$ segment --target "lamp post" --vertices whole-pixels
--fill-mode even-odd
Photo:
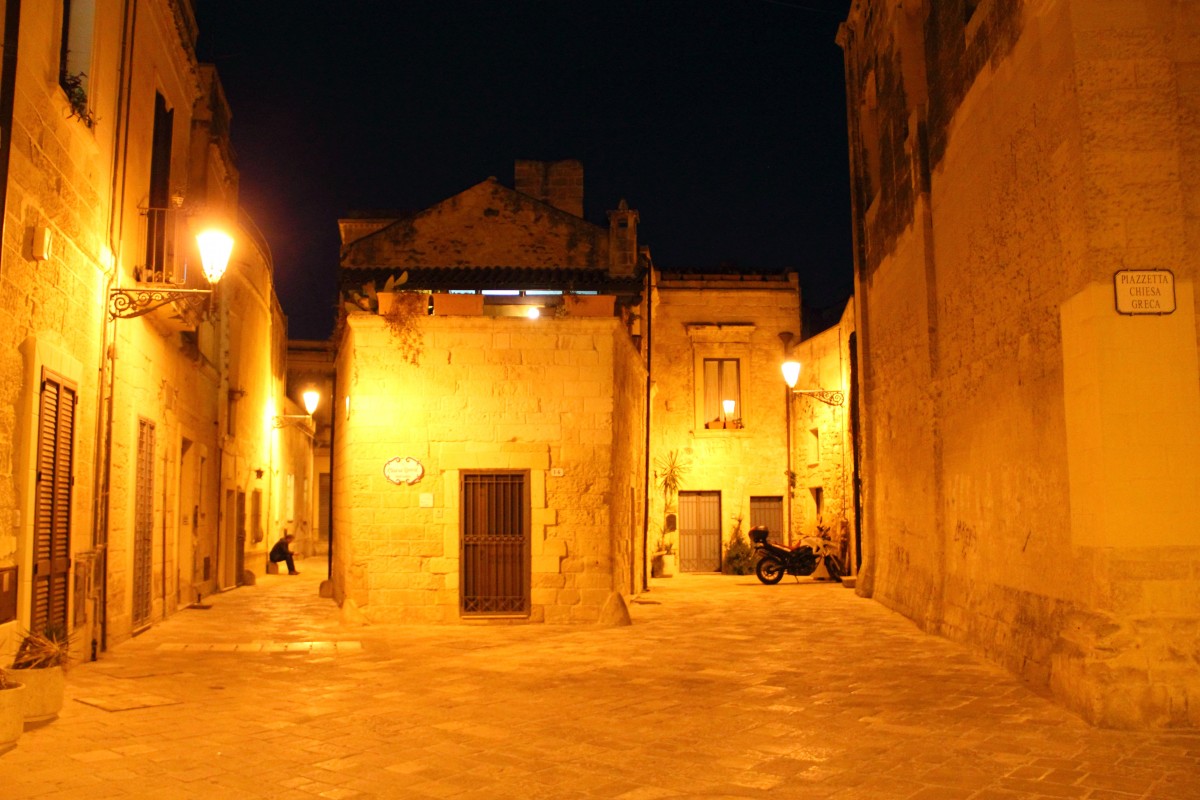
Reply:
[[[128,289],[114,288],[110,290],[108,300],[110,318],[123,319],[143,316],[169,303],[180,301],[194,302],[212,295],[216,285],[225,272],[232,252],[233,238],[225,232],[215,228],[207,228],[197,235],[196,239],[200,252],[203,271],[210,285],[209,289],[187,289],[156,287],[151,286]]]

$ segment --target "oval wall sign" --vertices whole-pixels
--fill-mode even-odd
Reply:
[[[386,478],[391,482],[397,485],[403,484],[412,485],[420,481],[424,474],[423,464],[411,457],[396,457],[386,462],[383,471]]]

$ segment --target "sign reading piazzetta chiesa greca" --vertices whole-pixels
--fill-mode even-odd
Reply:
[[[1156,269],[1154,270],[1121,270],[1114,273],[1114,288],[1116,309],[1120,314],[1133,315],[1147,314],[1154,315],[1172,314],[1176,309],[1174,275],[1170,270]]]

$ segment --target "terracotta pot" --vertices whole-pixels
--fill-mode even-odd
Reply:
[[[484,304],[484,295],[472,295],[441,293],[434,293],[433,298],[434,315],[479,316],[483,314]]]
[[[14,670],[6,668],[5,673],[9,681],[22,683],[25,687],[24,704],[24,723],[37,723],[55,718],[61,710],[64,702],[65,688],[65,676],[62,666],[44,668]]]
[[[23,731],[24,725],[24,703],[26,691],[25,686],[19,683],[14,686],[10,680],[10,688],[0,689],[0,753],[5,752],[15,746]]]

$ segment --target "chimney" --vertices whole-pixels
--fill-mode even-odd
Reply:
[[[619,202],[618,209],[608,212],[610,224],[609,239],[609,274],[616,276],[628,276],[634,274],[637,262],[638,249],[637,240],[637,225],[639,221],[638,211],[629,209],[627,202],[623,199]]]
[[[583,217],[583,166],[578,160],[569,160],[550,162],[527,160],[516,160],[515,165],[515,190],[578,217]]]

